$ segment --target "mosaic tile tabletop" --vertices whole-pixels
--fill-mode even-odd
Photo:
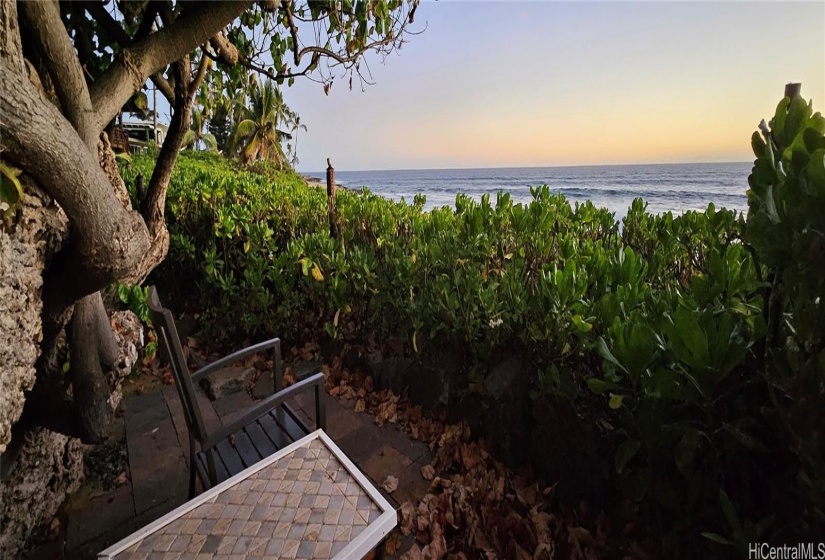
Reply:
[[[114,556],[117,560],[256,559],[331,559],[384,513],[319,438],[305,444],[206,501]]]

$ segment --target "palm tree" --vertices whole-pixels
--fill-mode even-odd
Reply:
[[[193,107],[191,113],[191,124],[190,128],[185,135],[182,144],[183,148],[197,149],[201,149],[201,146],[205,146],[209,151],[217,151],[217,141],[214,135],[210,133],[204,133],[204,127],[206,119],[203,111]]]
[[[251,92],[250,99],[250,107],[244,108],[244,118],[238,122],[233,133],[233,146],[240,154],[241,161],[244,163],[258,159],[271,159],[276,161],[281,169],[286,158],[281,142],[292,138],[290,134],[281,130],[279,126],[291,127],[297,115],[284,103],[281,91],[268,79]]]
[[[300,116],[296,113],[293,113],[292,129],[291,131],[294,137],[294,145],[292,148],[292,157],[290,162],[293,168],[299,163],[297,155],[297,141],[298,137],[297,132],[300,129],[307,131],[306,125],[302,124],[300,120]],[[290,148],[288,144],[288,154]]]

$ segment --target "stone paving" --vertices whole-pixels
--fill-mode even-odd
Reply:
[[[185,502],[188,488],[188,438],[181,405],[174,386],[157,386],[123,399],[119,428],[120,437],[125,437],[129,459],[129,477],[125,484],[90,499],[71,498],[67,503],[60,537],[54,542],[35,551],[30,558],[65,558],[92,559],[97,553]],[[378,427],[370,415],[353,411],[354,402],[344,403],[325,395],[327,415],[327,433],[350,459],[371,479],[378,489],[389,474],[399,479],[398,488],[386,498],[397,508],[402,502],[419,500],[427,491],[429,484],[420,474],[421,467],[431,462],[432,453],[426,444],[413,440],[390,424]],[[255,402],[245,391],[228,395],[213,402],[198,388],[200,406],[208,429],[219,426]],[[312,395],[294,399],[293,406],[310,420],[314,418]]]

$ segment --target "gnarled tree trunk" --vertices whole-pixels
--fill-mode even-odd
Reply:
[[[70,318],[68,339],[71,350],[70,371],[73,389],[74,412],[65,419],[66,409],[46,403],[31,408],[40,412],[39,422],[91,442],[101,441],[109,431],[112,411],[108,380],[118,354],[99,290],[117,279],[141,280],[163,259],[168,249],[168,234],[162,219],[169,176],[189,121],[189,106],[205,70],[205,58],[193,83],[189,76],[188,52],[210,39],[249,6],[249,2],[216,2],[187,6],[176,18],[167,9],[162,30],[136,38],[120,37],[125,43],[112,65],[89,87],[55,1],[23,3],[20,15],[13,0],[1,0],[0,7],[0,116],[0,146],[5,160],[21,170],[57,201],[72,225],[68,243],[50,264],[43,278],[43,349],[45,357]],[[174,119],[149,188],[147,220],[131,208],[104,137],[102,150],[98,151],[102,130],[149,77],[162,81],[157,72],[175,60]],[[24,24],[28,49],[39,58],[37,82],[53,83],[55,100],[48,99],[27,74],[18,23]],[[41,359],[40,368],[45,368],[48,360]]]

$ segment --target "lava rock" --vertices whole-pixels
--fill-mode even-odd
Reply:
[[[211,400],[214,401],[224,396],[245,390],[247,383],[251,376],[255,374],[255,369],[251,367],[247,368],[241,367],[228,367],[211,374],[201,380],[201,385]]]

